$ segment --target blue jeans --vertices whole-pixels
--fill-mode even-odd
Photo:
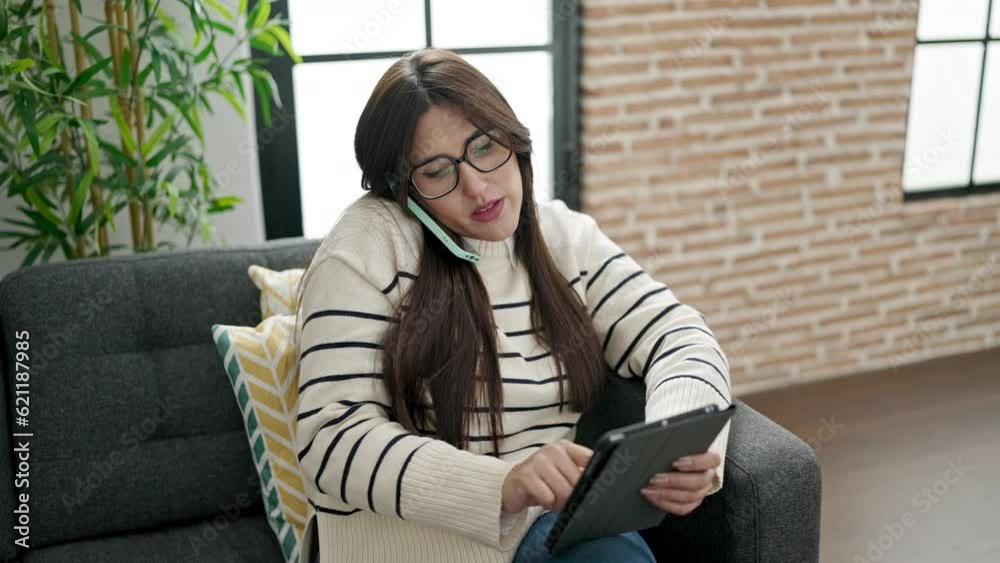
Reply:
[[[610,537],[591,540],[581,543],[555,556],[550,554],[545,546],[545,541],[558,516],[558,511],[549,511],[541,515],[524,536],[516,552],[513,563],[603,563],[607,562],[624,563],[656,563],[655,557],[648,546],[636,530]]]

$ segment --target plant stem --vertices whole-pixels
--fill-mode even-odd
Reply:
[[[107,225],[100,220],[103,213],[103,194],[96,180],[90,186],[90,197],[95,216],[95,223],[98,227],[98,251],[100,256],[107,256],[109,252]],[[80,36],[80,15],[75,2],[70,0],[71,29],[74,36]],[[85,60],[82,46],[74,41],[74,51],[76,71],[78,75],[84,71]],[[81,118],[88,121],[92,120],[92,112],[89,99],[86,99],[81,107]],[[86,155],[86,168],[91,167],[89,153]]]
[[[58,32],[55,16],[55,6],[53,0],[45,0],[44,7],[46,18],[46,33],[50,48],[60,67],[65,69],[65,65],[62,59],[61,51],[59,47]],[[60,133],[60,142],[62,151],[68,164],[73,153],[67,128],[63,128]],[[70,226],[69,230],[71,237],[75,239],[74,258],[86,256],[86,245],[83,237],[76,237],[74,229]],[[67,172],[65,176],[64,187],[68,201],[72,201],[73,195],[73,188],[72,175]]]
[[[138,84],[138,59],[139,55],[138,38],[136,31],[136,2],[132,2],[129,6],[127,14],[127,22],[130,41],[131,87],[131,98],[134,102],[133,112],[135,121],[137,153],[136,157],[139,169],[139,181],[144,184],[148,177],[143,150],[145,138],[144,99]],[[143,227],[143,248],[150,251],[153,247],[153,218],[148,197],[141,196]]]
[[[109,28],[116,54],[113,58],[115,69],[115,80],[117,87],[117,102],[124,115],[127,132],[131,132],[131,115],[130,106],[125,102],[131,97],[125,95],[126,85],[121,83],[120,74],[121,65],[130,63],[130,61],[123,61],[124,44],[126,39],[124,33],[125,19],[123,7],[120,1],[106,0],[106,14],[108,5],[113,5],[114,28]],[[140,252],[143,246],[141,226],[141,210],[138,202],[134,195],[129,194],[129,211],[132,242],[134,252]],[[134,168],[126,166],[126,174],[130,186],[134,186],[136,181]],[[133,156],[122,139],[122,150],[129,157]]]
[[[159,10],[160,0],[158,0],[154,6],[152,16],[148,9],[148,1],[144,3],[147,11],[142,32],[142,36],[147,36],[149,28],[153,18],[158,10]],[[138,62],[141,55],[141,43],[138,48],[138,52],[133,58],[133,63],[131,67],[131,75],[134,76],[138,73]],[[138,93],[137,89],[132,91],[129,100],[129,106],[131,107],[135,102],[135,97]],[[132,6],[134,7],[135,2],[140,0],[134,0]]]

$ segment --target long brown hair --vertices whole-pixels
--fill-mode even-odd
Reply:
[[[594,405],[605,388],[607,370],[602,348],[583,301],[557,268],[539,228],[533,191],[530,135],[499,90],[481,73],[453,51],[429,48],[409,53],[393,63],[377,83],[358,121],[355,137],[355,153],[362,172],[362,188],[398,205],[407,214],[404,190],[390,191],[386,177],[409,178],[409,155],[418,118],[434,105],[454,108],[472,124],[484,130],[497,126],[508,133],[519,165],[523,191],[515,249],[518,260],[526,266],[532,293],[530,304],[532,330],[558,363],[560,403],[568,403],[575,412],[584,412]],[[499,452],[499,440],[502,435],[503,393],[494,316],[486,288],[475,265],[454,256],[423,226],[424,238],[418,275],[398,306],[402,314],[391,322],[384,335],[383,379],[392,403],[393,417],[407,430],[417,433],[433,424],[438,438],[465,450],[471,422],[479,422],[477,412],[488,413],[494,455]],[[442,228],[460,245],[466,246],[459,235],[441,223]],[[427,391],[433,406],[420,403]],[[569,402],[565,398],[564,380],[569,382]],[[410,194],[419,204],[420,198],[412,189]],[[482,386],[469,374],[479,374]],[[396,183],[412,188],[406,181]]]

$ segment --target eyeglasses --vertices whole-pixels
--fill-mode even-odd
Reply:
[[[459,164],[464,161],[480,172],[487,173],[497,169],[508,161],[512,153],[509,137],[502,129],[495,128],[480,133],[467,141],[461,158],[455,159],[446,155],[438,155],[414,167],[410,174],[410,182],[424,199],[435,199],[445,196],[458,186]]]

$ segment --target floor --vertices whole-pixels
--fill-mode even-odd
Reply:
[[[1000,563],[1000,348],[986,351],[934,360],[917,365],[830,380],[741,397],[743,401],[795,433],[814,448],[824,473],[821,539],[821,563]]]

